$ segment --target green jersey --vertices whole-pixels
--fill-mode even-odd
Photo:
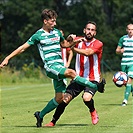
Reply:
[[[129,38],[129,36],[127,35],[125,35],[121,37],[118,43],[118,47],[119,46],[122,48],[124,48],[124,51],[121,62],[121,65],[133,65],[133,37]]]
[[[28,44],[33,45],[37,45],[40,53],[40,55],[44,63],[44,67],[47,68],[45,67],[50,67],[51,65],[55,63],[59,63],[63,65],[64,65],[63,62],[61,52],[60,42],[64,40],[64,38],[59,30],[54,28],[50,33],[47,32],[41,28],[42,29],[40,29],[34,34],[33,34],[27,42]]]

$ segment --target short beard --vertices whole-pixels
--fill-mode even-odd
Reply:
[[[87,37],[85,34],[85,38],[88,40],[92,40],[94,37],[95,36]]]

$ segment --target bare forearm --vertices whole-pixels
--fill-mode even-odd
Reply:
[[[15,56],[25,51],[30,45],[26,43],[24,44],[19,47],[6,57],[0,65],[0,68],[2,68],[7,65],[9,60]]]
[[[83,49],[75,48],[75,46],[72,50],[79,54],[86,56],[89,56],[95,53],[94,52],[92,49]]]
[[[68,68],[69,67],[73,57],[73,53],[71,49],[68,59],[67,64],[68,64]]]
[[[5,58],[10,59],[13,57],[25,51],[26,50],[22,47],[24,46],[21,46],[19,47],[9,55]]]
[[[67,48],[68,48],[74,45],[76,43],[72,42],[68,42],[67,40],[64,40],[61,44],[62,47]]]

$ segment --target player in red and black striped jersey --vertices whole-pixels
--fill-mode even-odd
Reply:
[[[96,23],[91,21],[89,21],[86,25],[83,31],[85,36],[83,39],[83,41],[75,45],[75,47],[72,47],[72,50],[77,53],[76,56],[76,66],[75,64],[76,73],[80,76],[85,78],[92,82],[92,83],[97,84],[99,83],[101,78],[100,65],[101,59],[102,57],[103,43],[95,38],[94,38],[96,34]],[[46,126],[54,126],[61,115],[64,111],[69,102],[77,96],[83,91],[83,93],[82,97],[85,104],[88,108],[89,109],[92,120],[92,124],[97,124],[99,120],[98,115],[94,106],[94,102],[93,97],[95,94],[96,92],[97,91],[89,87],[85,87],[81,85],[80,85],[74,81],[72,81],[68,86],[66,90],[65,97],[62,103],[58,105],[57,109],[56,109],[55,113],[51,122],[45,125]],[[102,82],[106,83],[105,80]],[[77,39],[79,39],[78,37]]]

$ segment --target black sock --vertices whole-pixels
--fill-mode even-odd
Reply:
[[[65,109],[65,108],[68,104],[67,105],[64,101],[58,105],[55,112],[53,116],[53,118],[51,122],[52,122],[54,125],[63,113]]]
[[[89,108],[90,112],[93,112],[95,110],[94,105],[94,100],[92,99],[89,101],[84,101],[85,105]]]

